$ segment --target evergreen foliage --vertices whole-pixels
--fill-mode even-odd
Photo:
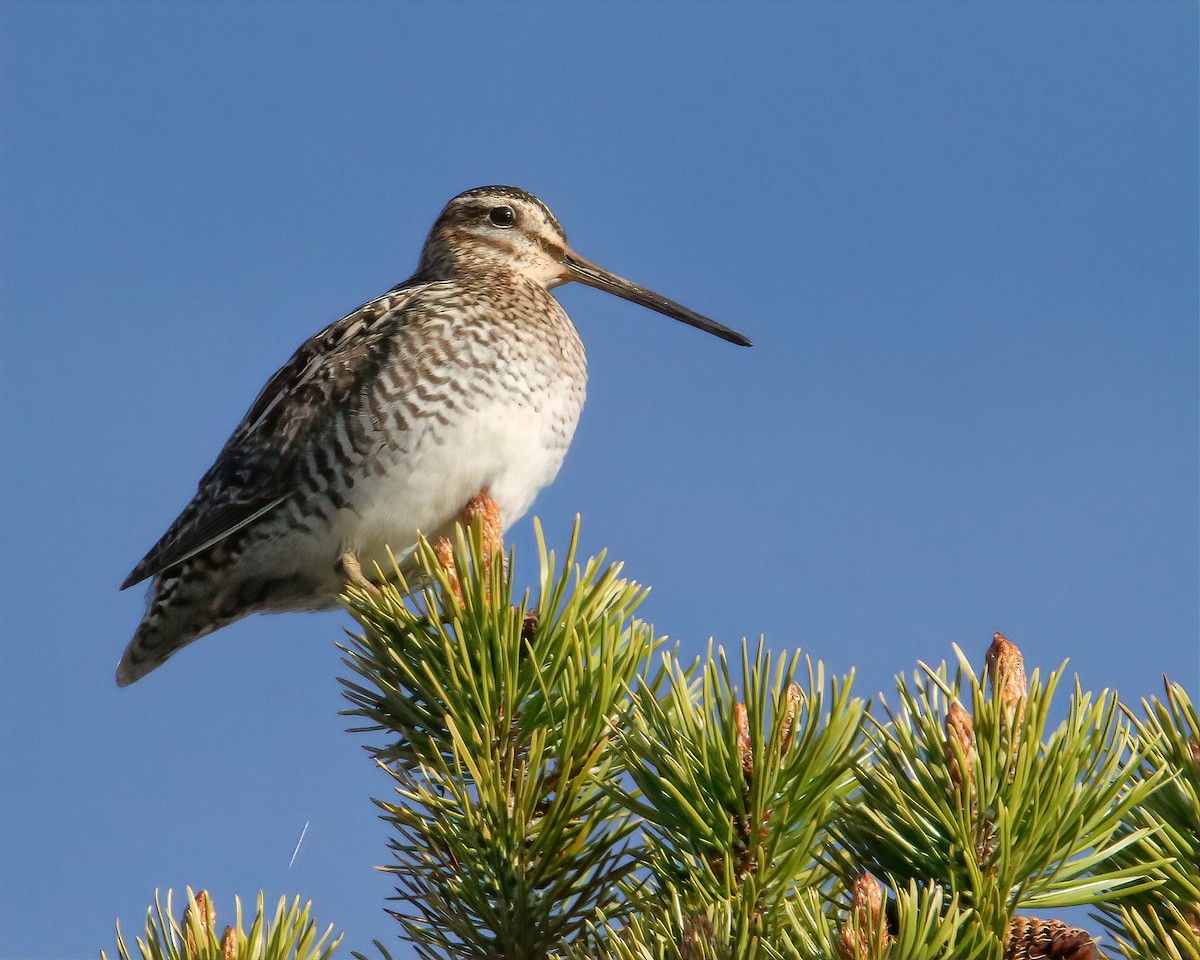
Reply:
[[[914,690],[903,676],[898,679],[899,706],[873,725],[871,762],[859,769],[859,790],[847,805],[834,835],[845,872],[866,869],[903,886],[934,881],[971,908],[993,945],[987,953],[997,957],[1018,909],[1042,910],[1097,902],[1144,888],[1147,863],[1119,865],[1111,861],[1121,848],[1145,837],[1149,829],[1121,830],[1122,816],[1152,795],[1162,781],[1162,771],[1147,768],[1137,777],[1145,749],[1130,734],[1115,694],[1104,692],[1095,700],[1076,686],[1065,721],[1050,730],[1051,704],[1064,671],[1058,669],[1043,684],[1036,669],[1026,692],[1023,674],[1009,697],[994,676],[990,697],[957,647],[959,666],[952,682],[945,665],[917,674]],[[969,716],[952,710],[969,690],[973,709]],[[958,734],[962,721],[973,726],[973,739]],[[997,634],[996,646],[1013,646]]]
[[[137,954],[125,941],[119,922],[117,926],[117,960],[204,960],[330,960],[342,937],[331,940],[332,926],[320,935],[310,915],[311,904],[301,905],[298,897],[289,905],[282,896],[272,917],[265,913],[263,893],[258,894],[254,919],[248,932],[244,929],[242,903],[235,897],[235,922],[217,933],[216,908],[204,890],[196,894],[187,888],[187,905],[180,920],[174,920],[171,891],[167,893],[165,907],[156,890],[154,907],[148,911],[144,936],[136,939]],[[101,959],[108,960],[102,950]]]
[[[1133,841],[1114,854],[1114,867],[1137,871],[1147,869],[1156,886],[1125,900],[1100,902],[1103,923],[1116,934],[1125,958],[1153,957],[1162,960],[1191,960],[1200,956],[1200,718],[1182,686],[1164,679],[1166,698],[1143,701],[1145,720],[1129,713],[1145,750],[1139,775],[1146,780],[1168,771],[1174,775],[1145,802],[1125,812],[1119,832]]]
[[[353,593],[350,608],[365,630],[348,650],[347,664],[367,683],[346,682],[352,713],[372,722],[365,730],[385,735],[371,752],[393,779],[398,800],[378,802],[397,833],[392,842],[401,908],[395,914],[421,957],[542,959],[587,935],[593,917],[621,913],[620,883],[635,865],[626,848],[636,822],[606,786],[621,775],[620,758],[609,746],[628,709],[628,695],[656,644],[652,629],[632,616],[645,591],[619,577],[619,567],[594,557],[581,571],[576,565],[577,528],[561,568],[540,537],[540,590],[535,603],[525,594],[514,607],[511,566],[485,557],[478,524],[467,541],[460,531],[455,557],[461,596],[428,543],[420,544],[420,561],[428,584],[408,606],[398,567],[399,589]]]
[[[750,960],[780,950],[803,914],[793,902],[807,890],[826,886],[832,879],[820,857],[830,818],[853,786],[853,767],[859,757],[864,703],[851,697],[849,678],[826,682],[823,666],[805,660],[805,686],[794,681],[802,661],[798,653],[774,666],[761,641],[755,648],[742,644],[742,674],[746,678],[745,700],[740,702],[724,651],[719,648],[702,666],[698,696],[682,666],[668,653],[662,657],[663,695],[653,686],[644,686],[634,695],[634,709],[615,746],[629,775],[625,783],[612,786],[613,795],[640,819],[643,846],[639,857],[648,870],[630,899],[638,905],[639,923],[623,935],[611,936],[615,957],[626,958],[670,955],[676,944],[692,941],[695,956],[729,956]]]
[[[1044,914],[1066,906],[1092,905],[1126,959],[1199,960],[1200,944],[1200,720],[1181,686],[1171,685],[1137,717],[1108,690],[1094,696],[1075,685],[1063,695],[1065,668],[1026,677],[1019,650],[998,633],[978,674],[957,646],[953,674],[946,663],[897,678],[894,702],[881,697],[878,712],[851,694],[852,677],[827,677],[822,664],[743,641],[736,672],[720,646],[687,665],[634,613],[646,592],[600,558],[577,560],[578,525],[561,563],[539,537],[537,593],[514,591],[515,558],[488,557],[479,526],[457,534],[451,571],[427,543],[418,547],[419,584],[368,590],[352,589],[345,602],[363,630],[346,644],[345,695],[393,792],[376,801],[392,828],[391,861],[401,933],[421,958],[500,960],[1081,960],[1103,956],[1090,935]],[[325,960],[339,942],[320,938],[298,901],[267,923],[261,905],[249,936],[237,925],[219,939],[189,893],[190,912],[180,924],[156,902],[139,946],[142,960],[254,957],[258,960]],[[118,956],[133,960],[118,928]]]

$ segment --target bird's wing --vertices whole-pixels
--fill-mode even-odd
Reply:
[[[362,384],[376,372],[384,356],[379,346],[381,328],[393,329],[396,322],[403,323],[406,305],[432,285],[408,282],[367,303],[309,339],[267,383],[203,478],[193,499],[122,584],[121,590],[185,561],[261,517],[285,500],[291,491],[295,464],[314,428],[328,413],[330,404],[361,393]]]

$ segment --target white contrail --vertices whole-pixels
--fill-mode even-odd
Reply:
[[[309,821],[306,821],[289,862],[289,869],[291,868],[295,860],[302,842],[309,826]]]

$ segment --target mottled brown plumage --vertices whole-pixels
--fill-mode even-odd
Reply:
[[[514,187],[483,187],[454,197],[433,225],[414,276],[308,339],[268,382],[203,478],[193,500],[126,579],[123,589],[153,576],[147,610],[117,669],[118,684],[133,683],[189,642],[251,613],[325,609],[335,605],[355,560],[367,574],[390,567],[388,548],[404,565],[422,532],[431,539],[445,534],[471,498],[487,490],[506,527],[520,517],[560,467],[584,402],[587,361],[577,331],[549,290],[572,279],[598,287],[745,346],[747,339],[660,296],[607,273],[573,253],[559,223],[540,200]]]

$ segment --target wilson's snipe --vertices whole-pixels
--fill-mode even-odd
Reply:
[[[747,338],[646,289],[608,273],[573,252],[558,221],[540,200],[516,188],[495,186],[473,189],[449,201],[428,235],[415,276],[316,334],[271,378],[201,481],[196,496],[125,581],[123,589],[153,576],[147,611],[116,670],[122,686],[141,678],[186,644],[250,613],[333,608],[348,579],[361,580],[361,570],[390,569],[387,546],[402,563],[411,556],[419,531],[434,540],[471,512],[483,512],[495,535],[524,514],[540,489],[556,476],[579,419],[586,386],[586,358],[577,331],[549,289],[574,280],[612,293],[743,346]]]

